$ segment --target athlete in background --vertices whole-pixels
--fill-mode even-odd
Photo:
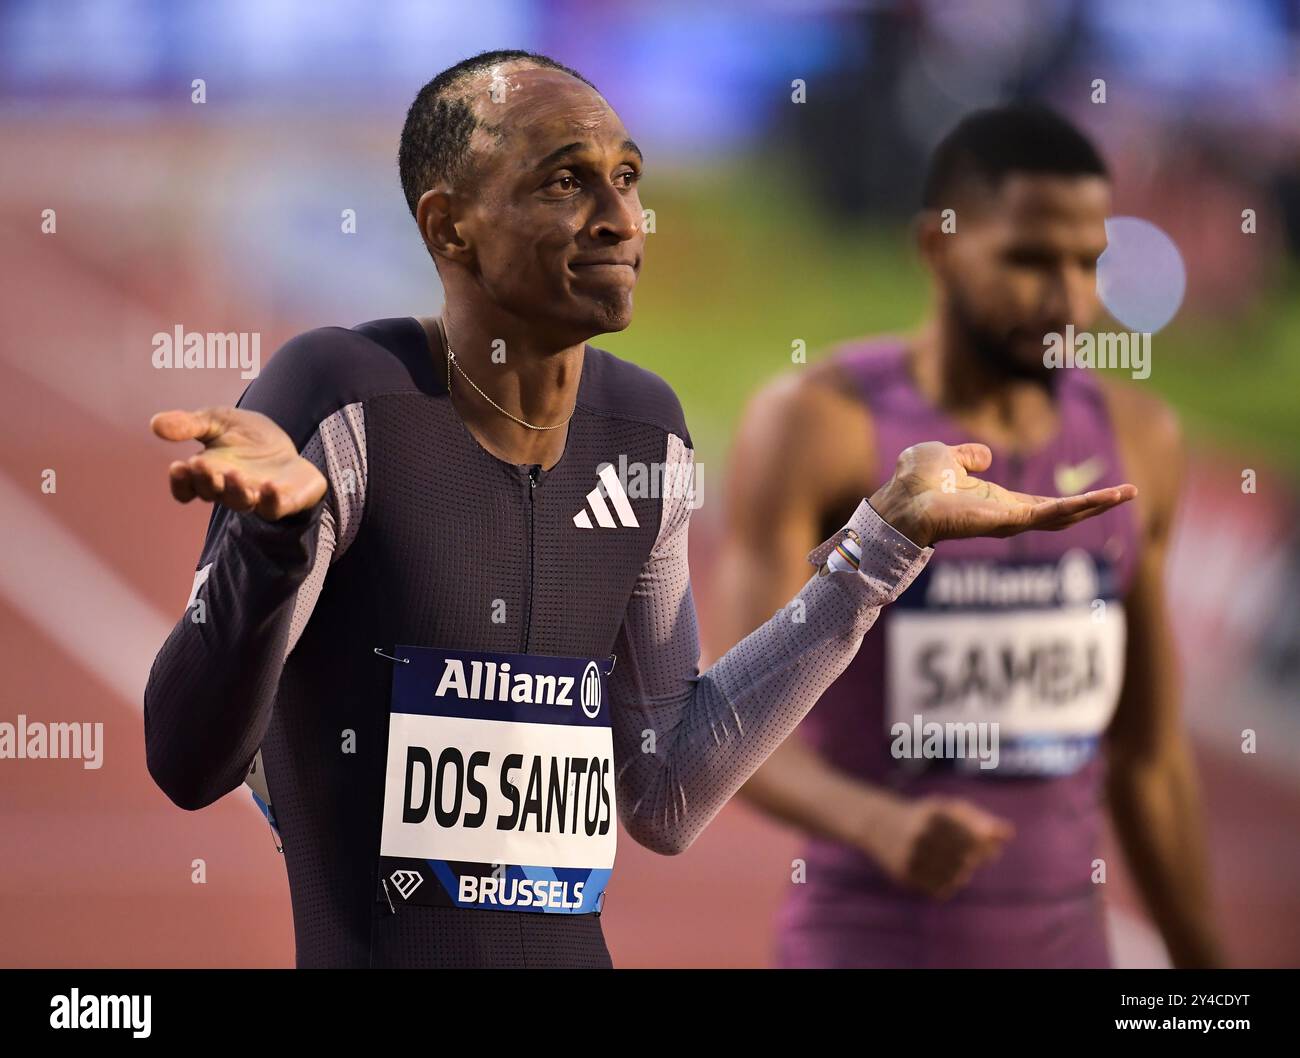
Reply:
[[[943,548],[796,732],[743,787],[743,797],[807,833],[806,883],[793,885],[781,914],[779,960],[785,966],[1102,966],[1108,963],[1096,859],[1104,802],[1176,966],[1214,965],[1220,953],[1209,916],[1202,826],[1190,753],[1182,727],[1162,573],[1182,460],[1179,430],[1170,410],[1140,385],[1043,367],[1044,334],[1088,327],[1098,314],[1095,265],[1105,246],[1110,194],[1105,166],[1092,145],[1063,119],[1036,108],[1004,108],[970,115],[936,148],[916,229],[920,251],[934,283],[931,313],[914,338],[863,340],[770,385],[752,402],[740,431],[728,480],[728,529],[721,567],[719,644],[734,642],[782,604],[802,578],[801,556],[851,509],[854,497],[888,477],[893,452],[922,438],[975,438],[988,444],[1011,488],[1078,490],[1097,480],[1132,480],[1142,492],[1139,501],[1050,537],[956,542]],[[999,734],[997,759],[944,743],[950,759],[916,759],[930,723],[985,724],[956,730]]]

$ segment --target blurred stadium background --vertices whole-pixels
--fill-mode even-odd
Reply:
[[[664,375],[683,397],[707,488],[691,542],[698,600],[707,629],[711,566],[731,429],[749,393],[790,364],[791,342],[802,338],[812,355],[846,336],[913,326],[926,293],[906,232],[925,152],[963,111],[1003,99],[1039,97],[1072,114],[1105,148],[1117,176],[1117,211],[1157,222],[1181,248],[1189,279],[1182,312],[1155,340],[1151,385],[1179,409],[1193,446],[1193,472],[1170,574],[1186,679],[1186,710],[1202,771],[1218,910],[1234,964],[1300,965],[1300,541],[1293,523],[1300,489],[1300,281],[1300,7],[1288,0],[936,0],[932,2],[527,2],[40,2],[0,4],[0,313],[0,500],[5,548],[0,565],[0,660],[7,678],[2,720],[103,721],[105,766],[85,771],[78,762],[0,760],[0,966],[292,966],[292,927],[283,863],[246,791],[196,815],[176,810],[151,783],[144,766],[140,700],[149,663],[187,599],[208,511],[171,503],[164,483],[169,452],[146,429],[153,410],[235,401],[244,386],[236,371],[156,371],[150,336],[174,329],[261,332],[263,362],[286,338],[309,327],[438,310],[442,294],[399,192],[394,153],[405,108],[422,82],[461,57],[496,46],[538,49],[580,69],[605,92],[647,154],[643,202],[657,212],[632,329],[597,342]],[[656,858],[623,836],[605,924],[616,966],[764,966],[797,837],[735,804],[681,858]],[[1114,855],[1107,891],[1118,963],[1160,966],[1166,957]],[[207,861],[207,885],[190,884],[192,860]],[[1257,731],[1258,754],[1241,753],[1242,729]],[[1107,103],[1089,102],[1094,78],[1106,79]],[[1242,470],[1257,471],[1258,492],[1242,494]],[[342,210],[356,210],[356,234],[341,233]],[[1241,232],[1244,208],[1256,210],[1257,233]],[[57,493],[40,491],[45,469],[57,471]],[[205,80],[206,103],[190,102],[194,78]],[[806,82],[807,102],[791,102],[793,80]],[[45,209],[56,210],[56,233],[41,231]]]

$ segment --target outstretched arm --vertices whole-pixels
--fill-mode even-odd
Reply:
[[[846,527],[808,554],[812,574],[792,601],[700,675],[697,626],[686,561],[689,498],[667,500],[660,536],[635,587],[616,648],[618,659],[611,681],[620,819],[636,841],[667,855],[682,851],[797,724],[849,662],[883,606],[901,594],[929,560],[931,542],[960,536],[1009,535],[1032,528],[1060,529],[1136,495],[1131,485],[1063,499],[1016,495],[970,474],[988,467],[991,457],[984,445],[948,446],[931,442],[904,451],[891,481],[858,506]],[[856,538],[861,566],[834,571],[825,564],[847,534]],[[669,462],[689,463],[692,454],[674,435],[669,438]]]

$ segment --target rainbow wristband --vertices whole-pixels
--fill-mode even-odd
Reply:
[[[845,534],[827,560],[827,566],[830,571],[856,571],[860,568],[861,554],[860,544],[851,537]]]

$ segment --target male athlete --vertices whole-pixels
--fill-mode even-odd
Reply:
[[[151,425],[160,438],[202,441],[204,452],[170,465],[172,495],[215,502],[189,605],[156,659],[144,698],[147,763],[156,783],[183,809],[204,808],[250,779],[282,836],[294,911],[297,966],[609,966],[599,915],[620,819],[634,839],[664,854],[683,850],[844,668],[881,607],[905,589],[943,538],[1068,526],[1135,496],[1131,484],[1060,500],[1014,494],[972,476],[990,464],[983,446],[916,445],[900,457],[897,473],[814,552],[798,598],[804,621],[778,615],[702,675],[686,558],[692,459],[690,439],[674,392],[654,375],[585,343],[591,336],[627,327],[642,256],[641,154],[606,101],[580,76],[542,56],[497,51],[462,62],[425,85],[409,110],[398,155],[403,191],[445,287],[445,312],[437,319],[398,318],[308,332],[287,343],[243,394],[238,407],[159,413]]]
[[[1078,491],[1100,480],[1133,480],[1142,499],[1057,534],[946,543],[801,726],[744,787],[745,797],[806,832],[805,882],[793,885],[779,923],[779,963],[788,966],[1107,966],[1100,893],[1106,867],[1096,859],[1105,800],[1142,891],[1177,966],[1213,965],[1220,956],[1208,914],[1202,830],[1190,757],[1182,728],[1161,576],[1181,464],[1179,432],[1171,411],[1137,384],[1109,384],[1083,371],[1044,368],[1044,335],[1086,329],[1098,313],[1095,273],[1110,203],[1106,168],[1092,145],[1062,118],[1041,109],[1012,107],[971,114],[939,145],[931,161],[916,233],[935,290],[930,316],[914,338],[863,340],[769,387],[754,400],[740,432],[729,479],[728,543],[721,567],[722,643],[753,628],[801,583],[804,551],[892,471],[893,454],[922,439],[978,438],[989,446],[1006,485],[1025,492]]]

